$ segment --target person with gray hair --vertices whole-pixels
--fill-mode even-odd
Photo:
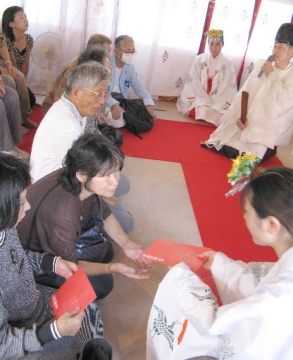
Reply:
[[[127,35],[121,35],[115,39],[115,46],[114,53],[110,60],[112,71],[110,86],[110,90],[111,96],[107,99],[106,104],[109,109],[107,115],[109,124],[115,127],[121,127],[125,125],[125,122],[123,118],[123,109],[120,105],[119,101],[115,99],[114,95],[116,94],[122,96],[127,100],[129,88],[131,87],[135,93],[143,102],[143,104],[150,115],[154,118],[154,110],[155,104],[136,71],[134,67],[131,63],[134,55],[136,52],[133,38]]]
[[[95,115],[100,107],[108,96],[107,90],[110,76],[104,66],[96,62],[92,61],[77,66],[72,72],[67,82],[64,93],[58,101],[54,103],[43,119],[35,135],[32,147],[31,158],[31,169],[32,181],[34,182],[53,171],[62,167],[63,158],[75,139],[83,133],[86,117]]]
[[[105,48],[107,52],[107,56],[110,60],[112,48],[112,43],[111,39],[106,36],[102,34],[96,33],[98,34],[92,34],[87,43],[87,47],[99,45],[105,47]]]
[[[80,64],[71,72],[66,85],[64,93],[58,101],[54,103],[43,119],[35,135],[32,147],[31,158],[31,174],[33,183],[50,173],[62,167],[63,159],[74,140],[84,133],[85,126],[87,118],[96,115],[99,109],[105,102],[105,100],[109,95],[107,91],[109,83],[109,79],[110,75],[103,65],[94,61]],[[126,233],[133,229],[134,223],[132,215],[118,204],[118,200],[114,198],[107,201],[112,212]],[[115,193],[115,197],[123,196],[129,191],[130,185],[128,179],[122,176],[120,179],[119,184]]]

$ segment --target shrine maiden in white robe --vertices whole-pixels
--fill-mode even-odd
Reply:
[[[191,109],[195,108],[195,119],[202,119],[219,127],[221,117],[229,107],[237,93],[236,77],[232,62],[220,52],[214,59],[210,52],[209,52],[197,56],[190,70],[183,89],[177,101],[177,109],[185,115],[189,115]],[[211,81],[212,85],[210,89],[208,87],[208,78],[212,79]]]
[[[221,125],[212,133],[210,137],[205,143],[207,145],[212,145],[218,150],[225,145],[238,149],[240,154],[244,152],[250,152],[262,158],[268,148],[272,149],[276,146],[289,144],[293,131],[293,67],[292,62],[283,70],[275,68],[267,78],[264,73],[259,79],[257,76],[265,60],[259,60],[256,64],[252,72],[235,98],[232,104],[221,120]],[[242,91],[247,91],[249,94],[247,117],[247,126],[242,132],[237,126],[236,121],[240,116]]]
[[[169,271],[159,286],[150,314],[147,331],[147,360],[183,360],[202,355],[209,355],[221,360],[231,359],[236,360],[285,360],[293,359],[293,310],[293,248],[291,248],[275,263],[246,263],[232,260],[222,253],[216,253],[212,266],[212,274],[221,298],[223,305],[218,307],[215,296],[207,285],[183,263],[178,264]]]

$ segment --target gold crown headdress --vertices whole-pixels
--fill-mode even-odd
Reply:
[[[208,39],[211,40],[219,40],[223,41],[223,32],[224,31],[215,29],[211,29],[205,33],[206,37],[210,38]]]

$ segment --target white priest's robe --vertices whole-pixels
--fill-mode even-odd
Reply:
[[[229,107],[237,93],[237,89],[235,72],[233,66],[232,61],[226,57],[220,52],[218,56],[214,59],[210,52],[209,52],[197,56],[190,70],[183,89],[177,101],[177,109],[185,115],[189,115],[191,109],[195,108],[195,119],[201,119],[211,123],[217,126],[221,123],[221,117]],[[212,78],[212,84],[211,89],[208,88],[208,77]]]
[[[287,145],[290,141],[293,131],[293,65],[291,62],[286,69],[282,70],[275,68],[273,72],[267,77],[263,74],[259,79],[258,75],[265,60],[259,60],[256,64],[252,72],[235,98],[230,107],[221,119],[221,125],[212,133],[210,137],[205,143],[207,145],[212,145],[218,150],[225,145],[230,146],[238,150],[241,155],[244,152],[250,152],[262,158],[268,148],[272,149],[276,146],[283,145]],[[247,91],[249,94],[247,117],[247,126],[242,132],[237,126],[236,121],[240,116],[242,91]]]
[[[171,269],[160,284],[151,309],[147,329],[147,360],[185,360],[196,356],[209,355],[221,360],[253,360],[257,359],[270,360],[293,359],[293,313],[292,309],[293,299],[293,247],[275,263],[246,263],[232,260],[222,253],[217,253],[213,261],[212,272],[219,294],[224,305],[218,307],[216,299],[211,290],[186,264],[180,263]]]

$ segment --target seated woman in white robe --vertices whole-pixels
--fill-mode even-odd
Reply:
[[[277,263],[266,263],[234,261],[222,253],[210,250],[199,256],[207,258],[204,267],[210,269],[223,305],[218,307],[216,298],[209,287],[185,264],[181,263],[171,268],[159,286],[150,314],[147,331],[147,360],[184,360],[199,356],[210,356],[220,360],[293,359],[293,333],[292,329],[293,317],[292,307],[293,289],[293,169],[280,167],[270,169],[247,183],[240,196],[245,222],[255,244],[272,247],[278,258]],[[233,240],[237,241],[236,233]]]
[[[230,106],[237,92],[236,78],[233,66],[232,61],[222,54],[221,50],[224,45],[223,30],[213,30],[207,32],[209,52],[198,55],[195,60],[190,70],[183,89],[180,96],[177,101],[177,108],[181,113],[190,117],[196,120],[203,120],[218,126],[220,125],[222,116]]]
[[[222,118],[222,123],[211,135],[209,139],[202,144],[203,147],[207,147],[214,151],[230,158],[235,158],[245,152],[249,152],[253,153],[264,160],[276,154],[276,147],[282,145],[286,145],[290,142],[293,132],[293,66],[291,59],[293,56],[293,24],[289,23],[285,23],[279,29],[276,35],[273,51],[274,62],[259,60],[256,64],[252,72],[235,98],[232,104],[226,113]],[[248,92],[249,96],[246,119],[245,125],[240,120],[242,90]],[[259,74],[262,70],[263,75]]]

